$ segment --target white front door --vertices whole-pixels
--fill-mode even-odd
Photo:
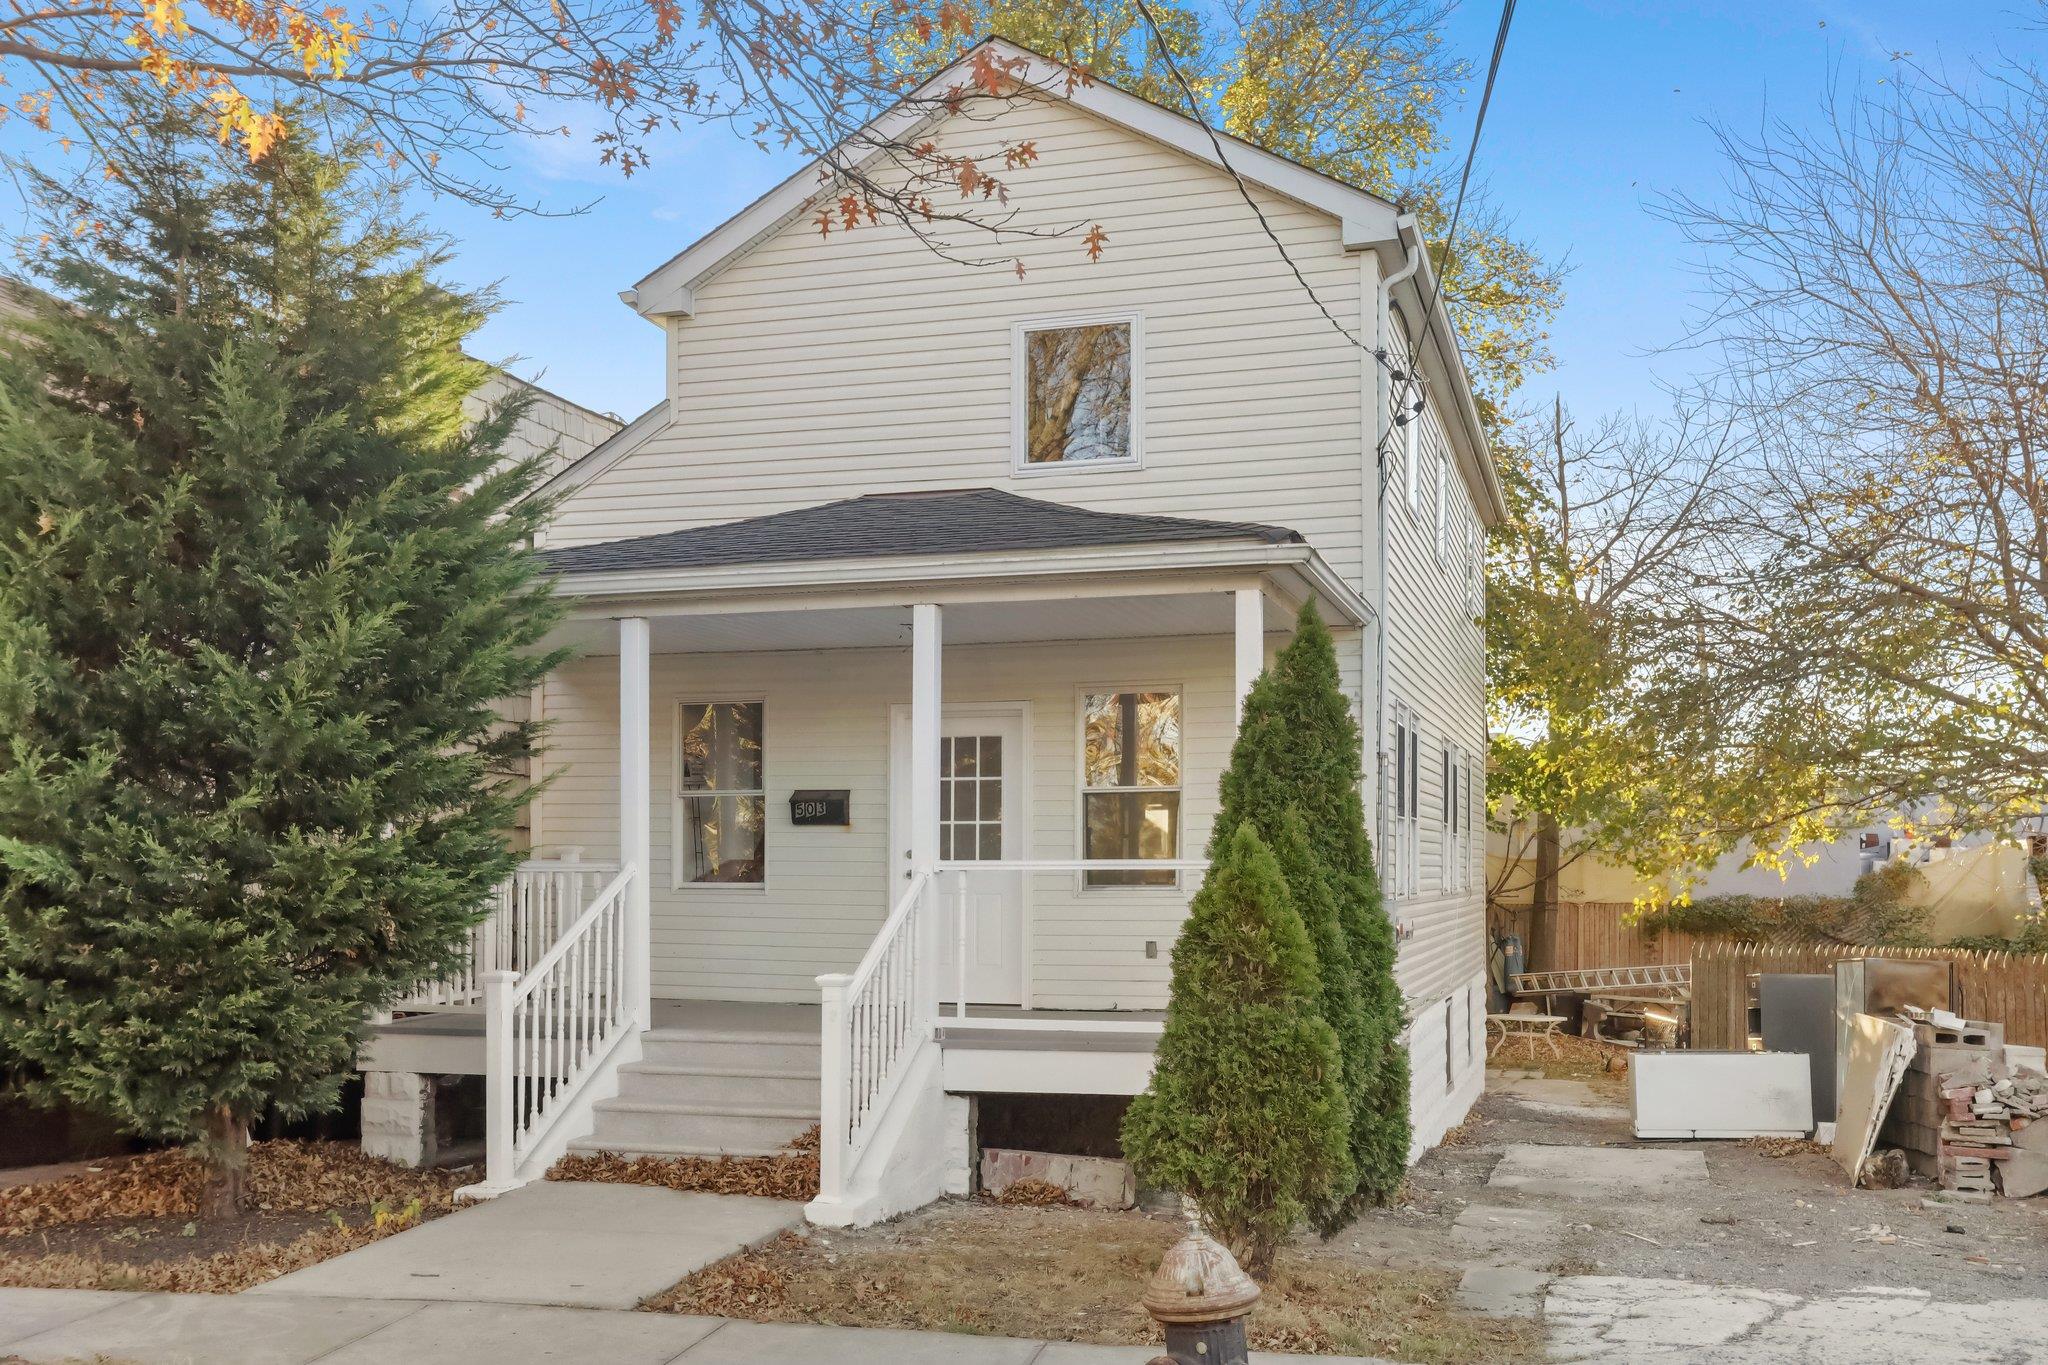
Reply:
[[[984,862],[1023,858],[1023,801],[1024,719],[1020,706],[947,707],[940,726],[939,858],[949,861]],[[966,998],[969,1003],[1022,1004],[1024,979],[1023,877],[1013,872],[977,871],[966,874]],[[897,706],[892,713],[892,849],[897,869],[891,886],[900,890],[909,871],[909,709]],[[939,993],[942,1000],[953,1002],[961,990],[958,950],[962,928],[953,875],[941,875],[938,890],[944,942]]]

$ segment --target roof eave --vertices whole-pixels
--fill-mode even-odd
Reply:
[[[557,573],[554,580],[556,595],[592,604],[645,599],[680,600],[795,592],[827,596],[841,592],[945,583],[1005,583],[1210,570],[1291,571],[1346,624],[1363,626],[1372,620],[1372,607],[1304,541],[1274,542],[1234,538],[1201,541],[982,553],[772,561],[752,564],[661,569],[630,569]]]

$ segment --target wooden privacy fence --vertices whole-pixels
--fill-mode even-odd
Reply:
[[[1659,932],[1629,922],[1633,908],[1630,902],[1562,902],[1546,910],[1497,907],[1495,928],[1519,935],[1525,947],[1526,971],[1566,971],[1615,967],[1683,964],[1691,960],[1696,942],[1690,934],[1674,931]]]
[[[1960,994],[1960,1011],[1966,1018],[2004,1023],[2007,1042],[2048,1047],[2048,955],[1969,951],[1950,948],[1905,948],[1842,944],[1776,945],[1700,939],[1692,949],[1693,976],[1691,1013],[1692,1047],[1700,1049],[1741,1049],[1747,1046],[1747,976],[1762,973],[1821,973],[1830,971],[1835,960],[1859,957],[1953,961]]]

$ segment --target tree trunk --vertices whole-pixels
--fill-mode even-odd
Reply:
[[[200,1154],[207,1170],[199,1211],[201,1217],[211,1219],[238,1219],[245,1213],[245,1181],[249,1143],[248,1123],[228,1107],[214,1109],[208,1116],[205,1136],[200,1145]]]
[[[1560,834],[1556,819],[1548,814],[1539,814],[1535,855],[1535,876],[1531,899],[1532,918],[1530,940],[1525,946],[1528,971],[1552,968],[1557,928],[1556,916],[1559,899]],[[1544,961],[1537,963],[1535,949],[1540,940],[1544,946]]]

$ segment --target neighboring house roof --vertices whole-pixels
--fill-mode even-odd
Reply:
[[[1299,532],[1271,525],[1095,511],[1023,497],[990,487],[930,492],[874,494],[781,513],[654,535],[553,550],[543,555],[552,568],[565,575],[838,559],[857,559],[1238,540],[1271,545],[1304,543]]]
[[[535,490],[536,496],[551,496],[579,487],[602,474],[634,451],[649,437],[664,428],[667,422],[668,404],[663,399],[576,459],[557,468],[546,481]]]

